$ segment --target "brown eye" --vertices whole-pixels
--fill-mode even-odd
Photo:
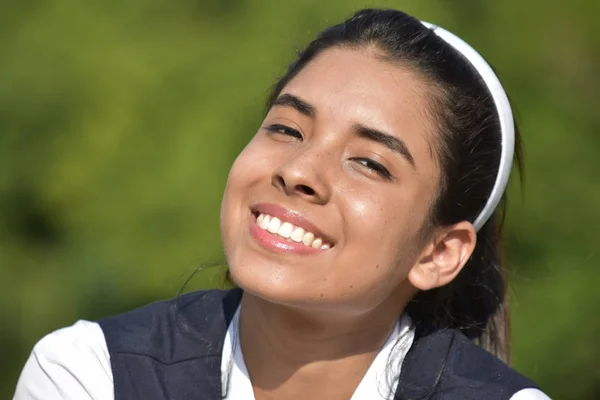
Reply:
[[[268,132],[272,133],[281,134],[293,137],[297,139],[302,140],[303,138],[301,133],[297,130],[288,126],[281,124],[274,124],[270,125],[265,127],[265,128]]]
[[[384,166],[377,162],[371,159],[367,158],[354,158],[353,160],[357,161],[359,164],[363,165],[367,168],[377,173],[383,177],[387,179],[391,179],[392,177],[390,173]]]

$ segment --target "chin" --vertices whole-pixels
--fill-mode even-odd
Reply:
[[[245,292],[265,302],[311,313],[317,312],[332,316],[354,316],[362,314],[371,307],[364,307],[371,301],[366,301],[357,293],[340,293],[330,288],[321,287],[303,277],[294,276],[295,274],[285,271],[286,267],[274,266],[269,270],[264,264],[254,270],[247,262],[240,268],[230,267],[231,276],[235,283]]]
[[[247,262],[242,265],[236,266],[235,262],[230,264],[229,268],[231,276],[236,285],[245,291],[268,302],[291,306],[299,306],[313,296],[305,290],[309,286],[305,283],[299,282],[298,277],[294,277],[295,274],[286,267],[264,262],[259,263]]]

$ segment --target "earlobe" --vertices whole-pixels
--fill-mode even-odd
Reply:
[[[455,278],[465,265],[474,250],[476,243],[476,233],[472,224],[466,221],[463,221],[459,223],[445,228],[436,235],[434,240],[425,248],[422,256],[409,272],[408,278],[412,285],[418,289],[423,291],[432,289],[443,286],[451,282]]]

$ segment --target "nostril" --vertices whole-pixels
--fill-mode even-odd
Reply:
[[[275,179],[277,183],[281,188],[285,188],[286,187],[286,183],[282,176],[277,176]]]
[[[298,191],[302,193],[307,195],[311,195],[311,196],[315,194],[315,192],[313,189],[306,185],[297,185],[296,188]]]
[[[277,174],[272,176],[272,184],[276,187],[283,191],[290,196],[293,192],[308,196],[315,196],[316,194],[315,190],[308,185],[299,183],[294,185],[295,181],[297,182],[298,180],[291,178],[293,179],[286,180],[281,174]]]

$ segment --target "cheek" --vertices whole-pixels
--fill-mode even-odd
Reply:
[[[345,278],[355,281],[359,285],[377,287],[387,286],[392,287],[397,286],[406,276],[410,268],[415,262],[420,250],[420,244],[418,237],[421,226],[427,213],[427,207],[415,197],[401,194],[380,193],[369,196],[353,196],[349,194],[346,198],[343,215],[346,229],[346,245],[343,252],[348,266],[353,266],[345,271],[350,274]]]
[[[233,163],[229,173],[227,184],[227,189],[237,189],[240,184],[248,179],[252,175],[257,164],[254,160],[257,160],[255,147],[253,140],[242,150]]]
[[[234,197],[238,194],[248,190],[246,189],[262,177],[264,177],[267,167],[265,164],[266,157],[261,149],[256,137],[248,143],[248,144],[237,157],[233,163],[229,173],[224,195],[224,203],[230,200],[229,198]]]
[[[260,200],[263,193],[270,188],[273,169],[277,162],[277,155],[261,136],[257,134],[241,152],[233,163],[229,173],[222,200],[220,214],[220,222],[221,236],[227,260],[238,248],[243,236],[248,233],[245,228],[249,217],[249,207],[253,201]]]
[[[257,135],[252,139],[237,157],[232,166],[227,180],[226,195],[228,191],[236,192],[241,191],[247,191],[249,187],[253,186],[259,181],[263,181],[266,179],[270,179],[273,169],[281,155],[277,152],[275,147],[268,144],[261,135]]]
[[[410,195],[411,191],[407,189],[405,192],[400,191],[392,192],[372,193],[366,197],[367,190],[360,192],[349,192],[345,197],[344,214],[345,223],[348,227],[348,234],[354,236],[356,240],[366,241],[376,246],[372,249],[378,249],[385,253],[392,253],[384,249],[391,246],[401,244],[413,237],[419,230],[426,214],[426,207],[416,197]]]
[[[256,181],[259,174],[257,170],[257,164],[253,162],[254,156],[251,141],[248,146],[240,153],[234,162],[230,170],[226,184],[221,205],[220,218],[220,225],[223,244],[227,254],[227,249],[231,247],[232,235],[236,227],[243,215],[243,206],[245,202],[245,195],[249,192],[248,188],[252,186]]]

